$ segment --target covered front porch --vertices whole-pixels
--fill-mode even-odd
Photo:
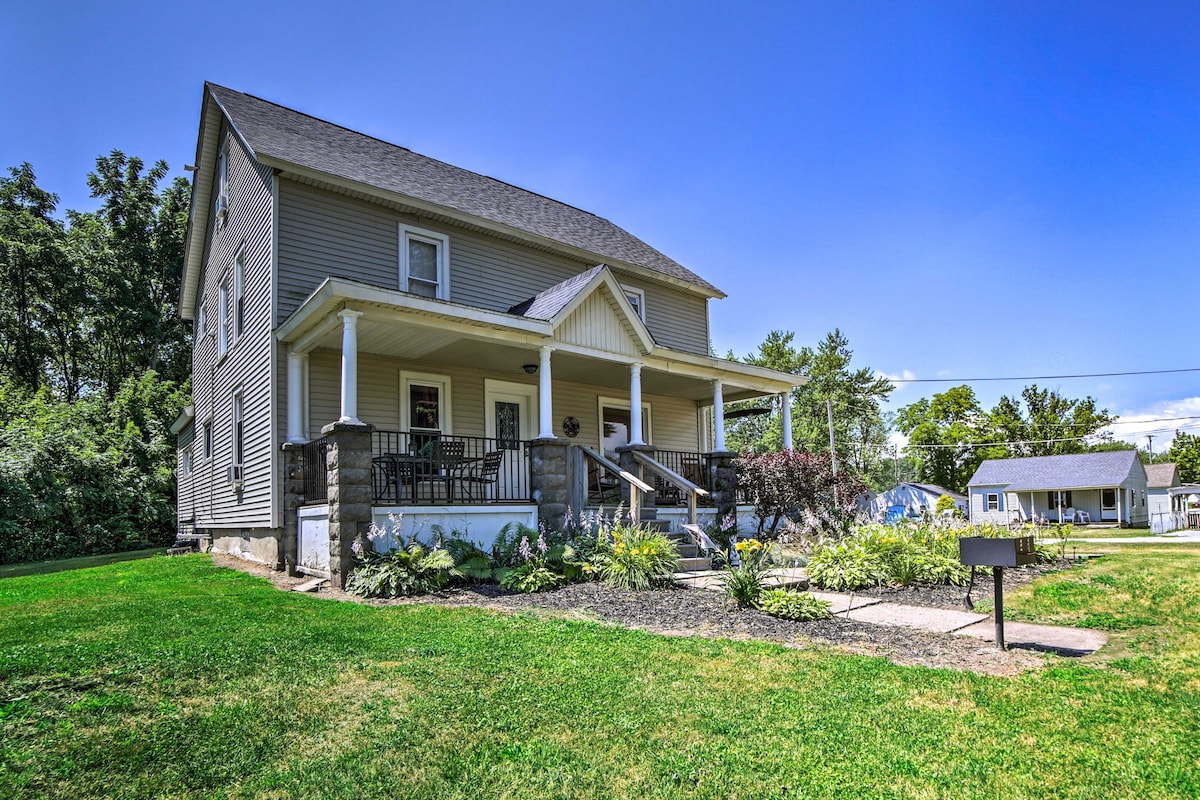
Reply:
[[[1139,501],[1144,505],[1144,497],[1138,498],[1136,491],[1120,486],[1090,488],[1017,490],[1010,488],[1005,492],[1006,504],[1019,522],[1036,522],[1044,524],[1102,524],[1122,527],[1134,524]]]
[[[589,504],[689,507],[735,502],[729,483],[731,455],[725,451],[724,403],[769,395],[786,395],[802,378],[749,365],[658,347],[607,273],[600,272],[587,290],[539,320],[523,314],[493,312],[341,280],[328,280],[278,331],[287,354],[286,447],[297,450],[305,479],[302,504],[329,502],[331,526],[339,514],[334,462],[333,449],[361,451],[361,502],[373,509],[402,509],[415,516],[458,507],[510,507],[554,526]],[[785,445],[791,446],[791,419],[784,413]],[[356,430],[363,436],[334,444]]]

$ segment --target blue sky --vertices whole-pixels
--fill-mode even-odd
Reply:
[[[301,1],[274,6],[251,3],[6,4],[2,11],[0,168],[31,161],[43,186],[61,195],[64,208],[92,208],[84,180],[97,155],[116,148],[181,169],[193,158],[203,80],[222,83],[602,214],[699,273],[730,294],[711,306],[716,349],[745,355],[774,328],[794,331],[799,343],[812,344],[837,326],[849,337],[858,362],[890,375],[926,378],[1091,373],[1200,367],[1196,305],[1200,295],[1200,8],[1193,4],[1013,3],[402,3],[332,6]],[[1128,419],[1200,415],[1200,372],[1173,375],[1041,382],[1072,396],[1089,395]],[[985,405],[1021,389],[1019,382],[975,385]],[[950,385],[917,383],[896,391],[894,407]],[[1118,426],[1118,435],[1176,425]]]

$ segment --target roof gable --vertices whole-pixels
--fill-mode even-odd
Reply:
[[[604,259],[639,267],[688,286],[708,296],[724,296],[716,287],[623,229],[602,217],[501,181],[444,162],[249,95],[209,83],[206,94],[214,99],[255,158],[281,167],[294,166],[430,204],[452,215],[497,224],[509,230],[591,253]]]
[[[1145,465],[1148,488],[1168,488],[1182,485],[1181,484],[1176,465],[1171,463]]]
[[[1144,472],[1135,450],[1009,459],[990,459],[983,462],[968,483],[969,486],[993,485],[1006,487],[1007,491],[1027,491],[1077,489],[1129,485],[1138,471]]]
[[[606,265],[599,265],[566,280],[511,308],[510,313],[550,322],[554,327],[556,336],[563,341],[627,355],[645,355],[655,347],[653,337],[628,300],[612,272]]]

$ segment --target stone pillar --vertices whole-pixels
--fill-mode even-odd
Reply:
[[[648,484],[654,485],[653,475],[647,474],[633,456],[633,452],[641,452],[653,457],[654,447],[649,445],[632,443],[617,448],[619,466],[626,471],[641,479]],[[654,492],[642,492],[637,510],[641,511],[633,521],[657,519],[656,505],[656,497]],[[622,480],[621,486],[622,494],[622,501],[627,511],[633,514],[635,507],[631,493],[638,490]]]
[[[330,582],[335,589],[343,589],[354,564],[352,545],[357,538],[366,536],[372,522],[371,507],[372,494],[371,475],[373,426],[361,423],[353,424],[338,421],[325,426],[321,432],[328,437],[327,459],[328,483]]]
[[[283,454],[283,496],[282,509],[283,517],[281,550],[282,568],[288,575],[293,575],[297,566],[299,529],[298,520],[298,510],[306,500],[303,494],[304,482],[303,448],[298,444],[286,443],[281,446]]]
[[[708,476],[712,500],[716,509],[718,525],[729,515],[737,522],[737,491],[738,481],[734,460],[738,457],[737,453],[725,451],[715,451],[707,455]]]
[[[539,524],[544,524],[552,529],[560,530],[564,528],[570,503],[573,484],[569,454],[570,441],[553,437],[540,437],[530,442],[530,476],[533,500],[537,504]]]

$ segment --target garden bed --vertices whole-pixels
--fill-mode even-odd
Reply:
[[[669,635],[766,640],[796,647],[830,646],[852,653],[884,657],[897,664],[956,669],[994,675],[1014,675],[1045,664],[1042,654],[1020,649],[1001,651],[977,639],[905,628],[866,624],[839,616],[826,620],[797,622],[780,619],[755,610],[739,609],[717,592],[683,588],[637,591],[615,589],[596,583],[579,583],[539,594],[513,594],[494,584],[482,584],[453,589],[433,595],[391,600],[364,600],[342,592],[322,590],[321,596],[383,606],[411,603],[428,603],[455,606],[474,606],[509,612],[557,613]],[[279,588],[290,588],[302,581],[232,557],[213,556],[218,564],[261,575],[273,581]],[[963,587],[951,587],[958,597],[949,607],[961,606]],[[990,598],[991,584],[988,575],[986,596]],[[1031,573],[1025,583],[1037,576]]]
[[[866,588],[855,592],[861,596],[876,597],[889,602],[930,607],[964,609],[967,586],[918,584]],[[1075,562],[1069,558],[1051,563],[1031,565],[1017,568],[1005,568],[1003,579],[1004,589],[1006,593],[1025,586],[1040,576],[1067,569],[1083,561]],[[991,568],[981,567],[976,569],[975,580],[970,595],[974,605],[990,610],[994,588]]]

